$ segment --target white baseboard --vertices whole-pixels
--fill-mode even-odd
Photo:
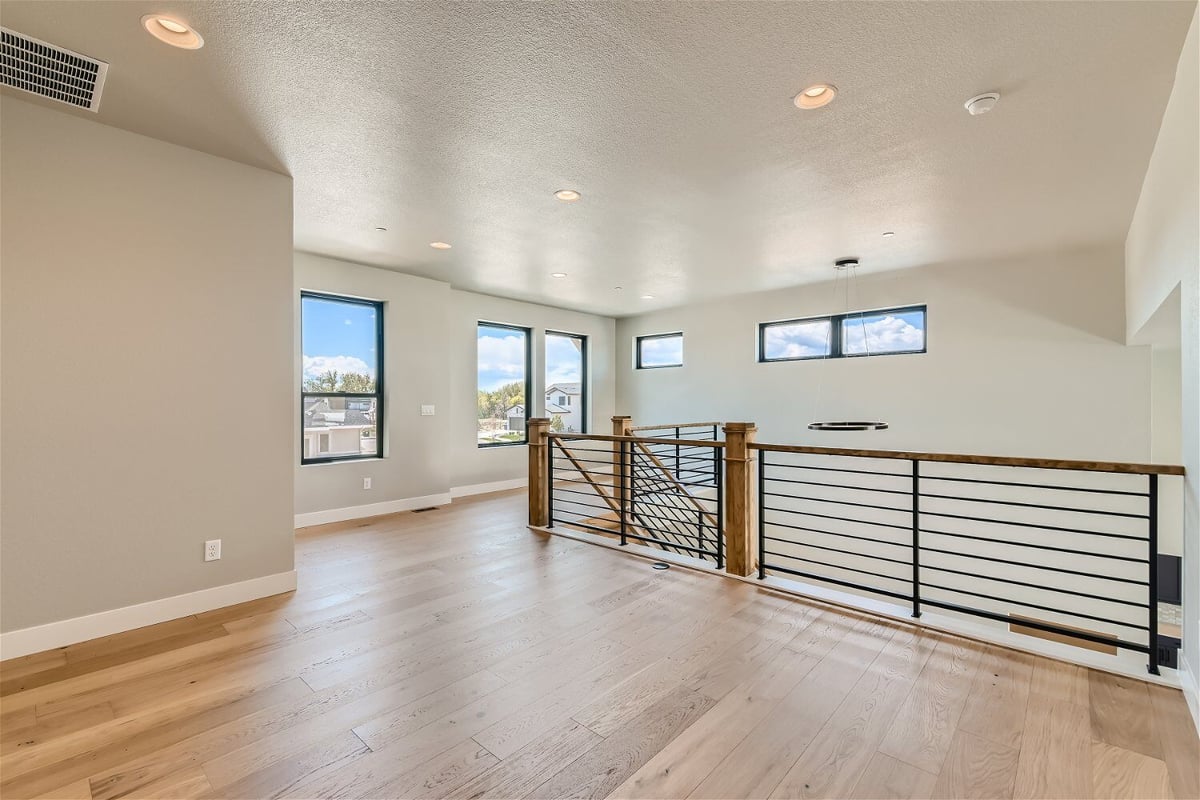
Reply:
[[[528,485],[528,478],[519,478],[455,487],[451,487],[449,495],[453,498],[524,488]]]
[[[1194,676],[1187,661],[1180,655],[1178,669],[1180,685],[1197,731],[1200,732],[1200,693]]]
[[[10,659],[130,630],[269,596],[295,590],[297,585],[297,572],[294,570],[170,597],[0,634],[0,659]]]
[[[451,494],[448,492],[431,495],[320,511],[296,514],[294,518],[294,528],[299,528],[396,513],[431,506],[445,505],[451,502]]]

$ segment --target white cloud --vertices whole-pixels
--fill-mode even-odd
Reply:
[[[768,327],[765,332],[764,350],[766,358],[798,358],[824,355],[828,352],[829,324],[826,320]]]
[[[303,356],[303,372],[304,378],[317,378],[329,371],[335,371],[340,374],[359,373],[374,377],[374,370],[365,362],[357,357],[347,356]]]
[[[518,377],[523,377],[525,362],[525,345],[522,337],[514,336],[499,337],[486,336],[478,338],[478,367],[481,372],[498,373]]]
[[[890,314],[882,318],[860,322],[854,319],[848,320],[845,326],[844,351],[848,353],[883,352],[890,352],[921,349],[924,341],[923,331],[904,319]],[[864,327],[866,340],[864,346]]]

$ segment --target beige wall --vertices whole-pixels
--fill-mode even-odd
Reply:
[[[1200,46],[1198,42],[1197,19],[1194,15],[1179,61],[1175,81],[1126,242],[1127,334],[1136,342],[1161,308],[1178,291],[1178,324],[1167,328],[1180,334],[1181,456],[1188,473],[1184,486],[1183,568],[1184,608],[1183,650],[1190,681],[1189,702],[1194,716],[1200,723],[1200,707],[1195,690],[1200,681],[1200,145]]]
[[[6,632],[292,570],[292,425],[281,409],[291,404],[291,179],[4,97],[0,102],[2,345],[2,472],[0,629]],[[203,542],[223,538],[223,559],[204,563]]]
[[[756,364],[757,322],[843,311],[844,300],[834,300],[828,283],[733,298],[714,304],[680,308],[618,321],[618,410],[645,424],[697,419],[756,421],[761,441],[1026,456],[1138,460],[1150,457],[1150,355],[1147,349],[1123,345],[1122,257],[1119,247],[985,263],[932,266],[858,278],[853,306],[864,309],[928,303],[928,353],[871,358]],[[676,330],[685,333],[685,367],[637,371],[632,368],[633,336]],[[892,427],[885,432],[831,434],[806,430],[813,418],[886,420]]]
[[[298,393],[301,379],[300,354],[299,291],[305,289],[385,301],[385,458],[299,466],[298,433],[295,458],[295,511],[299,525],[447,502],[452,489],[526,478],[528,453],[524,446],[478,449],[476,438],[476,325],[481,319],[533,328],[535,414],[542,411],[544,332],[548,329],[588,335],[592,429],[606,429],[614,408],[613,347],[613,319],[455,290],[445,283],[305,253],[296,253],[293,301],[296,310],[293,385]],[[422,404],[434,404],[435,416],[420,416]],[[363,477],[372,477],[372,489],[363,490]],[[298,432],[299,413],[297,400],[293,420]]]

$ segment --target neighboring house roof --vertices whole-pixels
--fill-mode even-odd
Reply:
[[[566,407],[550,403],[546,403],[546,412],[549,414],[568,414],[572,413],[573,409],[569,407]]]
[[[305,410],[304,417],[304,428],[346,427],[368,427],[375,424],[374,413],[357,410],[333,410],[328,408],[326,403],[318,400],[309,405]]]
[[[546,388],[546,394],[548,395],[554,392],[570,395],[577,395],[581,394],[581,383],[577,382],[569,383],[556,383],[551,385]]]
[[[506,415],[511,416],[515,412],[524,413],[524,408],[523,404],[516,404],[506,409]]]

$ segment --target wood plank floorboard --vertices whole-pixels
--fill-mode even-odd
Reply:
[[[447,507],[316,527],[296,532],[299,590],[0,663],[0,797],[20,798],[538,798],[1105,798],[1200,797],[1200,744],[1180,692],[791,597],[759,586],[680,568],[652,572],[648,561],[582,542],[528,531],[524,491],[464,498]]]

